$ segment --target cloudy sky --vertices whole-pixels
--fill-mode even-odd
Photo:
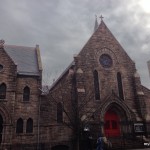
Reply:
[[[51,82],[55,78],[70,64],[73,59],[73,55],[78,53],[93,33],[95,17],[95,13],[99,16],[102,14],[104,17],[104,21],[108,27],[135,63],[142,80],[142,84],[150,88],[150,80],[148,71],[147,66],[147,61],[150,60],[150,0],[0,0],[0,38],[5,40],[5,44],[28,46],[34,47],[36,44],[40,45],[42,61],[43,65],[44,73],[44,83]]]

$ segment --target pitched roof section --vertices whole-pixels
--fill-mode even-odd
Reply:
[[[131,59],[127,54],[120,44],[116,39],[108,28],[105,24],[103,20],[101,18],[101,22],[100,24],[97,28],[96,30],[84,46],[81,50],[77,56],[79,56],[82,52],[82,51],[86,50],[85,51],[94,45],[98,45],[100,42],[101,41],[102,41],[102,45],[105,46],[103,45],[108,43],[103,43],[104,40],[108,38],[110,42],[110,39],[114,39],[112,40],[115,41],[115,45],[116,44],[120,47],[119,51],[121,48],[122,53],[126,55],[129,60],[134,63]],[[50,88],[51,91],[61,79],[69,70],[72,67],[70,66],[76,65],[75,64],[74,60],[72,64],[71,62],[71,65],[70,64],[68,68],[66,68],[66,69],[58,78],[52,85]],[[96,44],[95,42],[96,40]]]
[[[40,57],[39,52],[39,48],[37,47],[26,47],[22,46],[8,45],[4,45],[4,48],[6,52],[11,58],[17,66],[17,73],[20,75],[25,75],[40,76],[40,72],[42,71],[41,64],[41,59],[38,57]]]
[[[112,46],[112,45],[117,47],[117,49],[112,51],[117,55],[119,54],[117,53],[122,53],[122,55],[123,55],[133,63],[134,63],[133,61],[128,55],[121,45],[111,32],[106,25],[102,19],[100,23],[100,24],[97,29],[90,38],[81,50],[78,55],[79,55],[83,52],[81,51],[85,51],[90,48],[94,49],[92,48],[96,47],[94,48],[103,48],[105,47],[111,49],[113,49],[109,47]]]
[[[75,64],[74,60],[62,73],[57,79],[50,87],[49,90],[52,90],[57,84],[64,76],[65,75],[68,73],[69,73],[69,69],[71,69],[71,67],[75,65]]]

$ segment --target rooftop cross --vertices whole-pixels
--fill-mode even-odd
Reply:
[[[102,21],[104,17],[102,15],[99,17],[101,20]]]

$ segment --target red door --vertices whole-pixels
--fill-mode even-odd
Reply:
[[[110,137],[115,137],[120,136],[120,129],[119,120],[120,120],[118,116],[115,112],[111,111],[107,111],[109,112],[106,112],[104,119],[104,128],[105,136]]]

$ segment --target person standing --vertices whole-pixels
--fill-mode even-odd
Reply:
[[[102,137],[99,137],[97,140],[97,149],[95,150],[103,150],[103,141]]]

